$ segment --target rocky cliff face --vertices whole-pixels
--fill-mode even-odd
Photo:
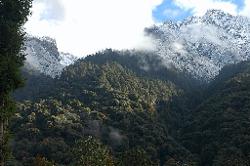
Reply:
[[[53,78],[60,75],[64,67],[69,65],[73,63],[77,58],[72,55],[68,53],[63,53],[58,50],[55,40],[48,37],[39,38],[33,37],[28,37],[26,40],[25,44],[26,50],[25,48],[26,58],[25,68],[28,68],[29,70],[33,70],[46,75],[53,77]]]

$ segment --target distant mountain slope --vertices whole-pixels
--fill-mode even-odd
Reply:
[[[229,64],[233,64],[250,59],[250,54],[249,50],[250,46],[250,21],[248,18],[240,16],[233,16],[218,10],[211,10],[201,17],[191,17],[181,22],[165,22],[164,24],[146,29],[146,33],[153,38],[156,44],[158,55],[164,58],[164,61],[169,68],[174,67],[182,71],[190,73],[197,78],[209,81],[219,74],[220,69]]]
[[[27,37],[25,44],[26,49],[24,51],[26,55],[26,60],[25,67],[29,70],[33,70],[46,75],[53,77],[59,76],[65,66],[69,65],[74,62],[77,58],[70,54],[62,53],[59,52],[55,40],[48,37],[39,38],[33,37]]]

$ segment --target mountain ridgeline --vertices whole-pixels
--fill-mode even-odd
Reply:
[[[151,27],[146,29],[146,33],[153,38],[156,43],[157,53],[159,55],[163,58],[168,66],[173,66],[179,70],[189,73],[194,77],[209,81],[215,77],[223,67],[229,64],[234,64],[242,61],[249,60],[250,34],[249,30],[250,28],[250,22],[249,18],[241,16],[233,16],[222,11],[218,10],[209,10],[205,15],[200,17],[194,16],[188,18],[180,22],[174,22],[170,21],[163,24]]]
[[[160,40],[166,39],[155,52],[143,51],[117,51],[110,49],[105,50],[78,60],[75,59],[59,70],[61,74],[51,75],[43,70],[32,70],[28,67],[24,67],[23,74],[27,79],[25,87],[17,91],[14,95],[18,102],[17,106],[18,110],[11,123],[11,130],[15,134],[11,143],[13,151],[13,165],[73,165],[114,166],[149,166],[153,165],[174,166],[248,166],[250,162],[250,64],[247,52],[234,54],[233,48],[223,49],[213,40],[206,41],[208,36],[203,37],[195,42],[201,46],[196,47],[192,40],[183,37],[183,33],[172,32],[173,28],[187,27],[192,22],[202,22],[207,29],[207,24],[219,25],[217,16],[221,19],[234,19],[247,22],[244,18],[231,16],[217,11],[209,11],[204,17],[186,20],[180,25],[168,24],[158,27],[147,29],[148,33],[154,34]],[[43,44],[42,39],[38,39],[39,46],[33,43],[38,41],[33,38],[32,48],[43,48],[38,50],[48,52],[57,52],[52,41],[52,47]],[[173,34],[178,34],[178,39],[186,42],[185,48],[172,41],[168,41],[169,30]],[[39,62],[44,62],[44,57],[53,55],[51,54],[29,53],[28,57],[38,56]],[[219,67],[214,70],[205,65],[196,62],[208,62]],[[60,62],[61,54],[57,54],[55,62]],[[188,60],[183,59],[184,55],[188,56]],[[177,53],[173,50],[178,47]],[[244,31],[237,27],[238,31]],[[163,50],[169,50],[163,54]],[[204,52],[197,50],[201,48]],[[218,56],[221,60],[216,59]]]

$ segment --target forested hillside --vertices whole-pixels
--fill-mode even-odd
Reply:
[[[188,163],[192,162],[191,154],[179,144],[172,137],[168,131],[168,124],[171,125],[172,121],[168,123],[167,121],[171,114],[178,116],[170,111],[170,104],[174,98],[184,95],[184,91],[173,83],[164,79],[155,79],[143,74],[146,70],[141,70],[137,67],[138,63],[131,64],[132,70],[128,67],[130,56],[126,55],[117,55],[117,59],[112,60],[111,58],[116,56],[111,54],[105,53],[105,55],[99,55],[80,60],[65,69],[60,78],[52,80],[41,75],[37,83],[37,87],[30,86],[20,90],[15,96],[19,99],[25,99],[26,92],[28,92],[28,101],[20,100],[18,106],[19,110],[12,125],[13,132],[17,133],[13,143],[14,151],[14,155],[18,163],[22,163],[25,165],[33,165],[37,156],[41,156],[53,163],[68,165],[79,161],[75,161],[72,152],[75,142],[82,139],[86,139],[89,136],[93,136],[104,144],[110,149],[112,157],[115,163],[125,165],[123,157],[127,158],[127,155],[137,155],[137,151],[142,151],[143,157],[135,158],[135,164],[141,160],[148,160],[150,163],[146,165],[163,163],[174,160],[183,163]],[[31,80],[34,84],[31,72],[28,76],[28,85]],[[99,62],[94,60],[98,56]],[[114,54],[119,53],[108,50]],[[124,64],[118,62],[122,60]],[[99,57],[104,56],[103,60]],[[39,93],[36,92],[38,87]],[[109,54],[110,58],[106,58]]]
[[[231,65],[224,68],[221,73],[211,85],[210,89],[206,93],[207,98],[191,112],[188,116],[186,124],[181,131],[181,143],[194,154],[196,154],[201,160],[201,165],[242,165],[247,166],[250,162],[250,136],[249,138],[250,130],[249,116],[250,114],[250,67],[249,62],[244,62],[237,65]]]
[[[117,51],[107,50],[79,60],[64,69],[61,76],[54,79],[41,75],[35,75],[26,71],[27,86],[20,90],[14,95],[19,99],[18,110],[11,126],[14,136],[12,144],[16,165],[34,165],[34,163],[44,163],[48,165],[80,165],[86,163],[92,163],[92,165],[136,165],[231,165],[249,165],[249,125],[248,121],[249,111],[249,62],[243,62],[242,64],[226,66],[213,82],[206,84],[173,69],[169,70],[163,65],[161,60],[148,52]],[[96,162],[98,158],[102,159],[102,164]],[[83,148],[79,151],[79,146]]]

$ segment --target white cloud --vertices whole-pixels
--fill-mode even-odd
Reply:
[[[242,11],[239,13],[242,15],[250,17],[250,1],[249,0],[245,0],[244,3],[244,7]]]
[[[60,0],[38,0],[38,4],[40,1],[40,3],[44,3],[45,4],[44,9],[40,15],[41,19],[50,20],[63,20],[65,16],[65,10],[63,5]]]
[[[153,24],[154,20],[152,14],[153,9],[157,6],[162,3],[163,0],[69,0],[35,0],[33,7],[33,14],[27,24],[25,25],[27,32],[37,36],[51,36],[57,40],[58,46],[61,51],[72,52],[78,55],[84,55],[96,52],[101,49],[110,48],[120,49],[133,48],[139,45],[137,43],[150,43],[143,38],[144,28]]]
[[[231,14],[236,15],[237,13],[237,5],[229,1],[215,0],[173,0],[176,5],[182,9],[188,11],[190,10],[194,15],[196,15],[200,16],[205,14],[208,9],[219,9]],[[247,0],[245,1],[250,1],[248,0]]]
[[[164,10],[163,13],[165,16],[172,18],[174,18],[180,15],[182,11],[178,9],[172,9],[168,8]]]
[[[172,47],[175,52],[185,54],[187,53],[182,43],[180,42],[178,42],[176,41],[172,43]]]

